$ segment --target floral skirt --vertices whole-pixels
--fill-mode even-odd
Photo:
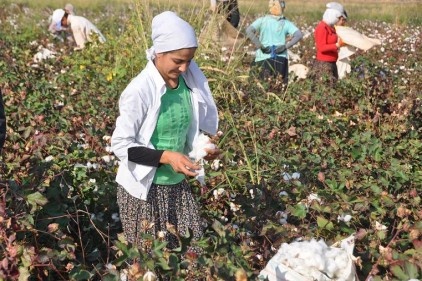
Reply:
[[[336,62],[328,62],[315,60],[313,64],[310,72],[309,77],[310,78],[317,81],[326,82],[330,85],[334,85],[337,82],[338,78],[338,72]]]
[[[180,183],[173,185],[160,185],[152,184],[147,197],[146,201],[131,196],[123,187],[119,185],[117,191],[117,202],[119,206],[121,220],[124,233],[128,242],[136,244],[141,249],[149,248],[140,234],[147,233],[152,235],[156,238],[161,238],[169,242],[167,246],[170,249],[178,247],[179,243],[177,237],[177,233],[184,235],[191,229],[193,236],[193,240],[199,239],[203,234],[203,228],[197,203],[194,198],[188,182],[184,180]]]

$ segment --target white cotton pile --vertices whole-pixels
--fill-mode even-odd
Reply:
[[[289,67],[289,72],[293,72],[299,79],[306,79],[307,75],[309,70],[308,67],[302,64],[294,64],[290,66]]]
[[[194,140],[192,150],[193,151],[189,152],[189,157],[195,161],[199,161],[204,158],[207,154],[206,149],[215,149],[215,144],[211,142],[209,137],[202,133]]]
[[[289,243],[283,243],[274,257],[269,262],[265,268],[261,272],[259,278],[262,280],[266,278],[270,281],[303,281],[311,280],[326,281],[330,280],[345,281],[355,281],[355,267],[353,261],[354,235],[341,241],[340,248],[329,246],[322,240],[314,240]]]
[[[300,56],[297,54],[296,54],[289,49],[288,52],[288,57],[290,62],[298,62],[300,60]]]
[[[33,60],[36,63],[38,63],[46,59],[50,58],[54,58],[56,53],[55,52],[45,48],[42,48],[34,55]]]

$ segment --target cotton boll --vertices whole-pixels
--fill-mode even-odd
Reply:
[[[206,149],[214,149],[216,148],[215,144],[211,143],[209,137],[202,133],[194,140],[192,147],[193,146],[191,153],[190,151],[188,156],[196,161],[198,161],[202,159],[207,155]]]
[[[215,159],[211,164],[211,168],[215,171],[219,170],[219,169],[222,165],[221,160],[217,159]]]
[[[148,281],[154,281],[158,278],[157,277],[153,272],[149,271],[148,271],[144,274],[143,279],[143,280]]]
[[[292,179],[299,179],[300,177],[300,173],[296,172],[295,171],[292,175]]]

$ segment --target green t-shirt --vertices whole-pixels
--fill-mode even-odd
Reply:
[[[192,108],[190,91],[186,85],[184,79],[180,75],[178,88],[173,89],[167,88],[166,92],[161,98],[161,105],[156,127],[152,135],[151,142],[157,150],[169,150],[184,153],[188,132],[192,118]],[[185,175],[180,173],[175,172],[171,165],[167,164],[163,164],[158,167],[155,175],[153,181],[155,184],[170,185],[179,183],[185,179]]]

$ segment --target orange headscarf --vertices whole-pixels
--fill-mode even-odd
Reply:
[[[285,7],[285,2],[281,0],[270,0],[269,3],[269,10],[271,15],[277,16],[281,16]]]

